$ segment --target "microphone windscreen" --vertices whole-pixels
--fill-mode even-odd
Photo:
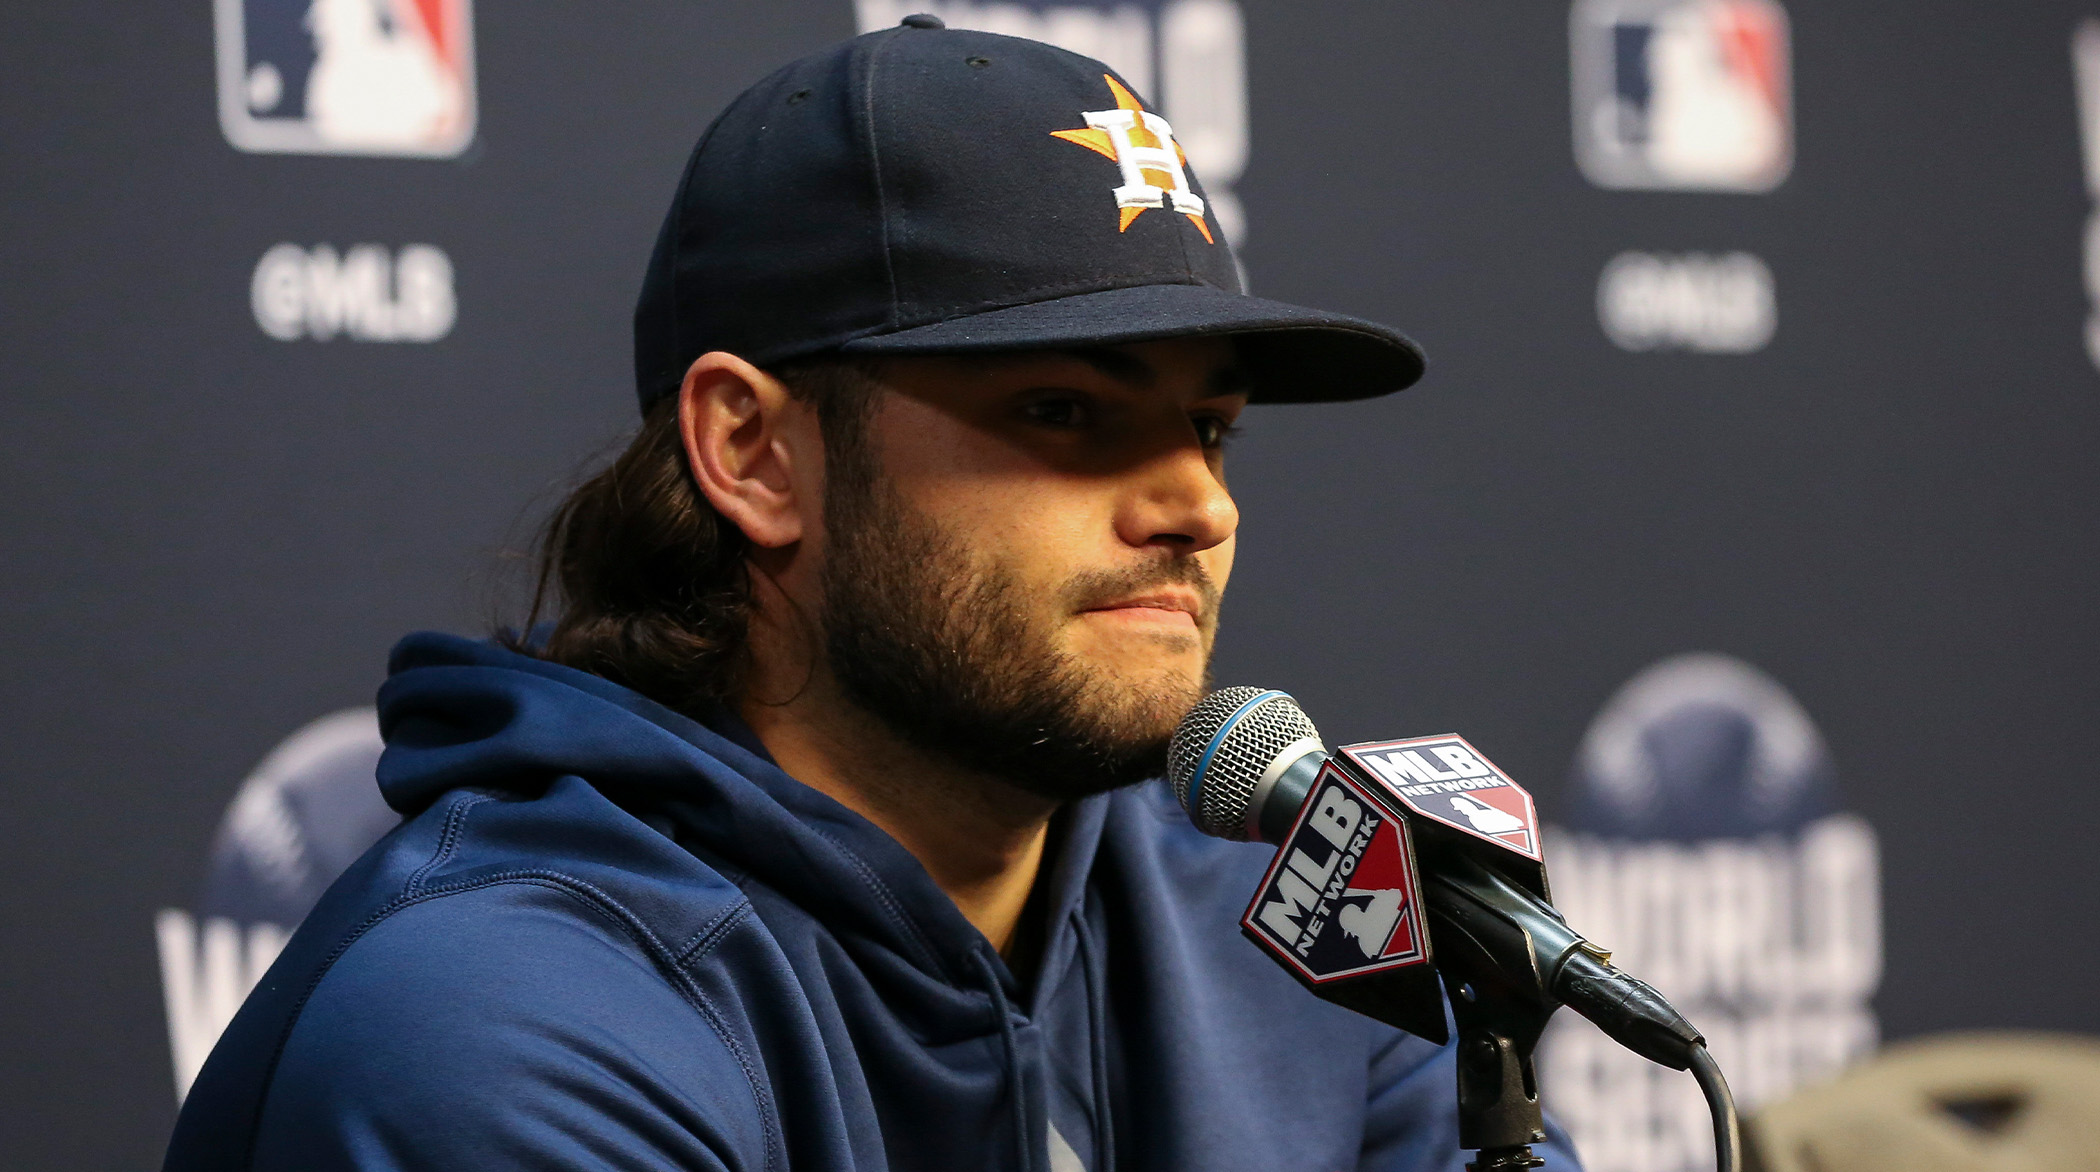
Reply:
[[[1199,702],[1180,723],[1169,745],[1168,777],[1183,808],[1200,831],[1232,840],[1248,840],[1256,792],[1265,777],[1311,748],[1320,748],[1318,730],[1290,696],[1280,691],[1241,686],[1215,690]]]

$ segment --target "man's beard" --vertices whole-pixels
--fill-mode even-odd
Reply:
[[[1161,775],[1172,731],[1202,693],[1208,670],[1135,682],[1108,670],[1091,670],[1057,650],[1039,605],[1007,567],[979,558],[873,476],[835,462],[824,502],[830,541],[822,574],[825,644],[831,670],[846,695],[916,747],[1055,801],[1073,800]],[[1058,589],[1056,614],[1070,614],[1167,585],[1192,585],[1204,596],[1206,613],[1214,615],[1218,592],[1199,563],[1186,557],[1125,572],[1081,574]]]

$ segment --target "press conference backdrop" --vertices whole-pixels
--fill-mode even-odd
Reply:
[[[1171,121],[1257,291],[1401,323],[1434,357],[1421,388],[1377,404],[1253,411],[1232,465],[1245,522],[1218,677],[1290,689],[1337,741],[1459,731],[1540,794],[1558,894],[1573,918],[1692,1011],[1749,1101],[1770,1100],[1893,1039],[1966,1026],[2099,1031],[2087,840],[2100,822],[2100,624],[2092,600],[2100,533],[2100,219],[2100,5],[1803,0],[1164,0],[1107,4],[900,0],[632,0],[600,5],[455,0],[196,0],[105,15],[17,5],[0,45],[6,161],[0,448],[6,817],[0,821],[0,1162],[17,1171],[151,1168],[182,1090],[243,991],[330,877],[391,820],[368,786],[377,733],[368,705],[391,640],[419,626],[480,631],[538,511],[632,423],[626,319],[645,253],[686,151],[719,106],[778,62],[912,11],[1061,43],[1107,60]],[[1690,1087],[1621,1057],[1579,1022],[1558,1024],[1541,1055],[1546,1094],[1602,1172],[1696,1168],[1708,1149]]]

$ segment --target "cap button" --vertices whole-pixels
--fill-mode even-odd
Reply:
[[[945,29],[945,23],[939,16],[923,13],[906,15],[900,22],[900,26],[921,29]]]

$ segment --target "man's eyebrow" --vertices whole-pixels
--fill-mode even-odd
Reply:
[[[1157,370],[1142,359],[1123,351],[1100,347],[1078,347],[1059,352],[1092,366],[1096,371],[1114,380],[1147,388],[1158,380]]]
[[[1078,347],[1058,352],[1088,364],[1107,377],[1141,387],[1148,387],[1158,382],[1158,373],[1152,365],[1126,351],[1104,347]],[[1218,370],[1206,380],[1211,397],[1223,397],[1251,393],[1256,385],[1252,371],[1237,363]]]
[[[1042,352],[1084,363],[1107,378],[1142,388],[1157,384],[1159,372],[1147,361],[1126,351],[1105,346],[1078,346]],[[1251,371],[1236,363],[1214,372],[1207,380],[1210,398],[1252,393],[1256,381]],[[1002,360],[1018,363],[1028,361],[1031,356],[1025,353],[1007,355],[994,353],[977,359],[984,366],[1002,365]]]
[[[1096,372],[1114,380],[1147,387],[1157,380],[1157,373],[1149,363],[1132,355],[1106,347],[1076,346],[1032,351],[992,352],[980,355],[963,355],[965,359],[983,371],[1019,367],[1051,357],[1076,361],[1092,367]]]
[[[1221,369],[1212,375],[1209,381],[1209,387],[1215,397],[1238,395],[1251,395],[1256,386],[1256,380],[1252,372],[1244,366],[1236,364]]]

